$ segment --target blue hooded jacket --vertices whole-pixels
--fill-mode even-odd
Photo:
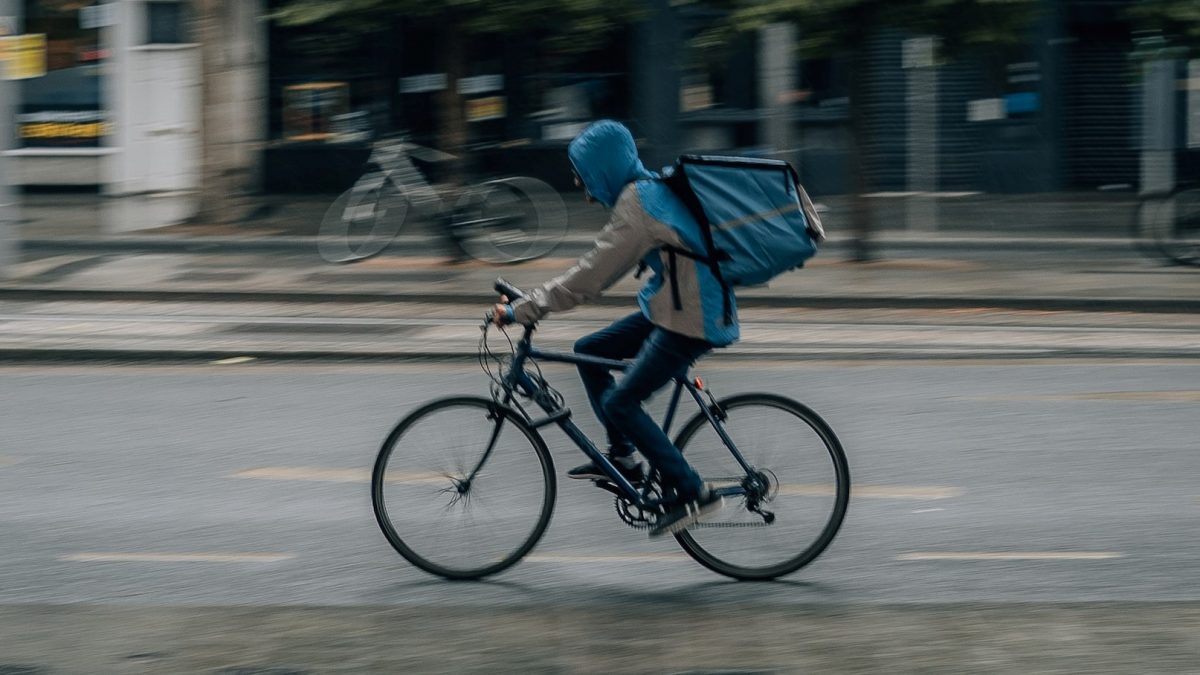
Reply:
[[[640,179],[655,178],[655,174],[647,170],[638,156],[635,142],[629,130],[619,123],[609,120],[601,120],[590,125],[568,145],[568,155],[573,167],[590,195],[606,207],[613,208],[619,195],[626,185]]]
[[[705,249],[699,225],[674,193],[640,161],[631,132],[617,121],[601,120],[590,125],[568,145],[568,158],[590,196],[614,212],[609,225],[597,238],[596,247],[568,272],[530,293],[529,302],[514,303],[514,319],[524,323],[535,321],[549,311],[563,311],[593,298],[621,277],[639,260],[654,272],[639,291],[639,304],[643,313],[653,324],[721,346],[737,341],[739,334],[736,315],[727,323],[723,312],[725,296],[721,284],[706,266],[681,257],[668,256],[661,247],[672,246],[701,252]],[[675,260],[680,304],[676,304],[672,292],[659,293],[669,286],[664,275],[669,260]]]

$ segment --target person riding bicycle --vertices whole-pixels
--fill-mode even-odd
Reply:
[[[674,497],[650,534],[654,536],[681,531],[722,506],[722,500],[701,478],[643,408],[643,402],[713,348],[727,346],[740,337],[735,307],[726,312],[723,286],[707,266],[671,251],[704,251],[700,226],[673,192],[641,163],[630,130],[615,121],[603,120],[590,125],[567,147],[577,186],[582,187],[589,202],[595,201],[612,210],[610,220],[590,250],[569,271],[527,293],[527,298],[510,303],[504,296],[494,309],[495,322],[530,325],[551,312],[561,312],[594,300],[636,266],[653,272],[638,295],[639,311],[575,342],[575,353],[610,359],[634,359],[620,383],[603,367],[579,365],[580,375],[597,418],[604,425],[610,442],[608,457],[630,482],[640,482],[645,472],[633,455],[636,448],[660,474],[664,497]],[[591,462],[568,471],[569,478],[606,479],[601,469]]]

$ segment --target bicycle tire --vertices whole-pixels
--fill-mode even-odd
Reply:
[[[376,174],[364,178],[336,198],[323,216],[318,235],[318,252],[325,261],[335,263],[354,263],[377,256],[395,239],[406,220],[411,204],[406,195],[389,180]],[[371,228],[366,233],[360,231],[367,227]]]
[[[787,491],[803,497],[832,495],[827,520],[817,529],[818,534],[796,554],[775,562],[762,565],[752,565],[728,559],[734,556],[743,556],[761,548],[756,539],[732,540],[728,552],[718,553],[711,550],[722,537],[706,533],[719,531],[748,532],[784,526],[789,515],[778,515],[773,523],[768,524],[745,508],[745,500],[740,505],[728,504],[715,515],[723,521],[705,523],[675,534],[676,539],[686,553],[702,565],[714,572],[740,580],[771,580],[794,572],[814,561],[832,542],[843,522],[850,498],[850,478],[848,464],[840,442],[830,426],[810,408],[794,400],[773,394],[749,393],[723,399],[719,405],[728,414],[724,425],[748,463],[774,476],[776,497],[766,505],[779,508],[778,497]],[[750,408],[767,410],[782,414],[803,425],[780,436],[790,448],[804,427],[809,429],[823,447],[824,453],[815,453],[820,457],[827,455],[832,471],[830,484],[784,485],[776,472],[781,467],[772,462],[758,464],[755,460],[756,450],[749,448],[767,433],[766,424],[749,424],[750,416],[745,411]],[[689,446],[696,438],[696,433],[710,424],[706,415],[699,413],[687,422],[676,437],[676,445],[707,481],[711,480],[694,448],[689,453]],[[737,430],[729,431],[729,423],[740,418],[746,418],[755,440],[744,436],[739,440]],[[714,445],[724,451],[728,462],[733,462],[732,455],[714,433]],[[740,469],[736,476],[745,476]]]
[[[1182,186],[1175,189],[1160,202],[1156,215],[1156,227],[1152,228],[1154,239],[1154,247],[1160,256],[1171,263],[1190,266],[1200,266],[1200,187]]]
[[[459,201],[453,226],[463,228],[462,247],[469,255],[479,260],[496,264],[514,264],[545,257],[560,245],[568,230],[568,217],[566,208],[557,192],[546,183],[529,177],[509,177],[484,182],[469,190]]]
[[[524,557],[541,539],[550,521],[556,496],[556,478],[550,454],[541,436],[514,410],[499,405],[489,398],[462,396],[435,400],[410,413],[395,426],[381,447],[372,472],[372,504],[377,523],[389,543],[407,561],[425,572],[448,579],[459,580],[477,579],[504,571]],[[498,556],[484,550],[481,564],[463,564],[464,556],[449,555],[449,560],[434,559],[426,549],[417,527],[425,525],[410,504],[401,514],[413,522],[398,528],[388,506],[395,493],[387,491],[389,485],[405,485],[404,494],[432,496],[436,512],[451,518],[461,509],[460,525],[470,526],[466,537],[438,526],[433,527],[434,536],[426,540],[432,545],[448,543],[455,537],[462,538],[473,549],[483,549],[507,523],[502,506],[512,507],[518,499],[534,504],[537,514],[528,527],[521,525],[521,538],[513,547],[502,543]],[[455,496],[455,478],[463,478],[478,460],[479,454],[465,451],[466,443],[457,442],[433,452],[444,469],[440,472],[421,469],[414,473],[389,474],[389,468],[406,438],[413,438],[403,448],[411,454],[420,449],[423,438],[416,430],[425,424],[434,432],[461,432],[473,423],[490,435],[497,424],[502,424],[494,451],[466,494]],[[500,467],[512,464],[520,476],[532,474],[534,464],[519,453],[531,450],[542,475],[540,495],[528,500],[529,493],[517,492],[518,486],[492,477]],[[484,492],[489,500],[485,510],[474,515],[489,517],[493,524],[474,533],[475,516],[466,516],[466,512],[480,496],[480,484],[509,490],[494,493],[500,500],[492,502],[493,492]],[[460,416],[452,415],[444,422],[430,421],[447,411],[468,413]],[[472,436],[473,446],[481,451],[489,439]],[[461,464],[447,473],[444,466],[457,460]],[[451,457],[457,451],[465,452],[467,460]],[[516,431],[508,437],[512,442],[504,438],[507,428]]]
[[[1164,196],[1160,194],[1141,195],[1134,207],[1128,226],[1128,234],[1134,250],[1147,257],[1158,259],[1159,255],[1154,243],[1154,238],[1147,230],[1146,223],[1152,222],[1154,210],[1157,206],[1157,201]]]

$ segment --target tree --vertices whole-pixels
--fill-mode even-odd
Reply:
[[[287,26],[305,26],[321,23],[347,35],[365,35],[385,30],[396,17],[426,18],[437,32],[428,42],[436,47],[440,71],[446,74],[446,85],[439,96],[438,145],[450,154],[458,154],[467,140],[467,126],[464,114],[464,102],[456,84],[467,73],[469,40],[474,36],[493,34],[518,34],[536,41],[555,53],[578,53],[597,47],[608,32],[639,14],[635,0],[449,0],[441,3],[424,0],[286,0],[272,18]]]
[[[1027,29],[1039,0],[691,0],[725,9],[727,17],[699,35],[694,44],[701,49],[719,49],[738,33],[753,31],[774,22],[791,21],[799,26],[801,52],[814,56],[848,56],[850,68],[850,101],[849,105],[851,192],[851,223],[855,240],[854,261],[867,261],[873,258],[871,244],[872,218],[868,201],[864,196],[870,188],[866,164],[867,130],[863,102],[871,75],[872,62],[866,47],[867,41],[882,30],[890,28],[939,38],[941,53],[952,56],[973,48],[1019,43],[1028,37]],[[1178,0],[1181,5],[1193,0]]]
[[[209,224],[238,222],[252,214],[252,195],[261,188],[261,151],[265,138],[267,104],[264,78],[266,70],[265,37],[257,20],[262,14],[264,0],[191,0],[191,30],[200,52],[202,104],[200,182],[198,209],[192,221]]]
[[[1136,25],[1143,31],[1151,31],[1161,37],[1164,47],[1178,49],[1193,57],[1200,56],[1200,4],[1192,0],[1142,0],[1131,6],[1129,12]]]

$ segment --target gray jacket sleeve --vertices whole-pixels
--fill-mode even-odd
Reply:
[[[567,272],[539,287],[528,292],[528,300],[513,302],[514,318],[517,323],[528,325],[540,319],[548,313],[564,311],[593,300],[619,280],[650,251],[662,244],[657,224],[642,210],[635,185],[631,184],[621,194],[614,208],[609,222],[596,239],[594,248],[586,254]]]

